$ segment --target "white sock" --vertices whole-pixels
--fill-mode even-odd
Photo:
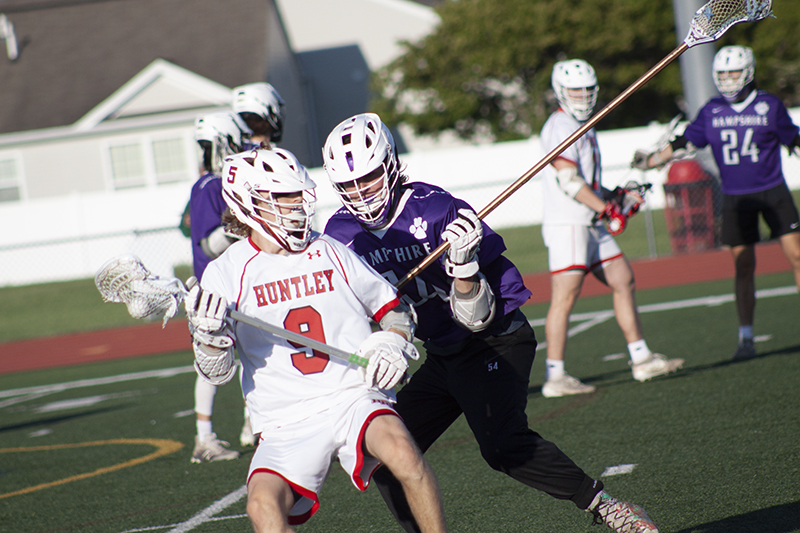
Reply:
[[[754,336],[753,330],[753,326],[752,325],[748,326],[739,326],[739,341],[746,339],[752,340]]]
[[[553,360],[548,358],[546,361],[546,380],[556,380],[561,378],[565,373],[565,366],[563,360]]]
[[[648,347],[645,340],[643,339],[628,344],[628,348],[631,360],[633,364],[640,364],[646,361],[651,357],[652,353]]]
[[[212,433],[212,422],[197,419],[196,422],[197,434],[200,441],[206,441]]]

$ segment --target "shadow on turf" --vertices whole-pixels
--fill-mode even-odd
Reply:
[[[730,517],[720,520],[683,529],[674,533],[788,533],[797,531],[797,526],[800,521],[800,502],[793,502]]]
[[[661,376],[653,379],[660,380],[677,379],[694,373],[726,367],[732,365],[741,364],[773,356],[793,354],[800,353],[800,345],[796,345],[760,353],[754,358],[736,361],[729,359],[708,364],[684,368],[666,376]],[[598,385],[604,381],[608,381],[601,386],[604,388],[623,383],[623,381],[610,381],[614,378],[620,378],[623,376],[632,379],[629,369],[621,369],[603,373],[598,375],[580,378],[583,383]],[[542,384],[528,387],[528,395],[537,394],[541,395]]]
[[[41,426],[47,426],[62,422],[109,412],[119,410],[125,408],[122,406],[110,406],[74,414],[40,419],[23,423],[8,425],[4,426],[0,426],[0,433],[16,430],[29,428],[33,428]]]

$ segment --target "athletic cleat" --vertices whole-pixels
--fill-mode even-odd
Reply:
[[[591,393],[595,391],[596,387],[584,384],[578,379],[566,374],[564,374],[561,378],[552,380],[547,380],[542,387],[542,396],[549,398],[570,395]]]
[[[231,460],[239,457],[239,452],[228,449],[231,443],[217,439],[216,434],[212,433],[206,440],[200,441],[198,436],[195,437],[195,447],[192,455],[191,462],[196,463],[211,461]]]
[[[753,339],[742,339],[739,344],[735,353],[733,354],[732,359],[734,361],[741,361],[751,359],[757,356],[755,348]]]
[[[615,499],[602,489],[595,497],[587,511],[594,515],[594,524],[602,523],[612,530],[618,533],[659,533],[659,529],[653,522],[643,508],[633,504]]]
[[[667,359],[664,355],[654,353],[648,360],[640,364],[632,364],[632,371],[634,379],[641,382],[646,381],[655,377],[668,374],[677,370],[683,366],[684,359]]]
[[[241,446],[245,447],[254,446],[256,442],[256,438],[253,432],[251,427],[250,418],[246,417],[241,431],[240,438],[240,442]]]

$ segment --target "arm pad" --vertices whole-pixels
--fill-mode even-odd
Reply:
[[[572,198],[575,198],[578,193],[586,183],[585,181],[578,176],[577,167],[571,165],[556,171],[556,181],[558,185],[566,194]]]
[[[449,302],[454,318],[460,325],[473,332],[477,332],[487,329],[494,317],[496,308],[495,303],[495,296],[484,275],[477,273],[479,280],[472,292],[468,294],[462,294],[455,290],[455,282],[451,287]]]
[[[408,342],[413,342],[416,326],[417,317],[413,307],[409,307],[402,301],[399,305],[390,310],[383,316],[379,322],[380,329],[384,331],[393,330],[398,333],[402,332],[402,334]]]
[[[222,225],[213,231],[209,236],[199,242],[203,251],[210,259],[214,259],[219,256],[231,245],[233,241],[225,232],[225,228]]]

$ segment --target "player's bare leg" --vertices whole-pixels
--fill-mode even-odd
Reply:
[[[295,531],[288,525],[288,515],[294,503],[294,494],[288,483],[277,475],[265,472],[255,472],[248,483],[248,490],[247,513],[251,521],[255,533],[287,533]]]
[[[735,295],[740,326],[752,326],[754,321],[754,312],[756,303],[755,296],[755,285],[754,276],[756,264],[755,250],[754,245],[731,246],[731,253],[733,258],[735,270]]]
[[[365,436],[365,446],[367,453],[380,460],[394,475],[402,486],[411,510],[422,533],[447,532],[440,490],[435,475],[400,419],[393,415],[383,415],[375,418],[368,427]]]
[[[567,374],[563,363],[565,355],[569,323],[569,316],[580,294],[585,273],[580,270],[557,273],[551,275],[551,301],[546,319],[545,330],[547,342],[547,373],[546,380],[542,387],[542,394],[546,397],[559,397],[567,395],[591,393],[595,390],[594,386],[584,384],[579,380]]]
[[[679,358],[669,359],[660,354],[652,353],[644,340],[642,325],[635,298],[635,284],[633,271],[626,257],[622,256],[602,264],[602,268],[594,270],[595,276],[611,288],[615,315],[619,326],[628,345],[628,350],[631,358],[632,374],[637,381],[646,381],[655,377],[670,373],[680,368],[685,361]]]
[[[616,318],[627,344],[643,339],[643,332],[635,298],[635,284],[633,272],[626,258],[622,256],[604,263],[601,268],[595,269],[593,272],[597,278],[612,290],[612,299]]]
[[[783,251],[786,257],[789,261],[791,265],[794,277],[798,290],[800,290],[800,232],[795,232],[786,234],[780,237],[780,243]]]
[[[585,275],[584,271],[569,271],[551,275],[551,300],[546,319],[545,330],[547,345],[547,358],[553,360],[563,360],[565,355],[569,320],[569,316],[580,294]]]

